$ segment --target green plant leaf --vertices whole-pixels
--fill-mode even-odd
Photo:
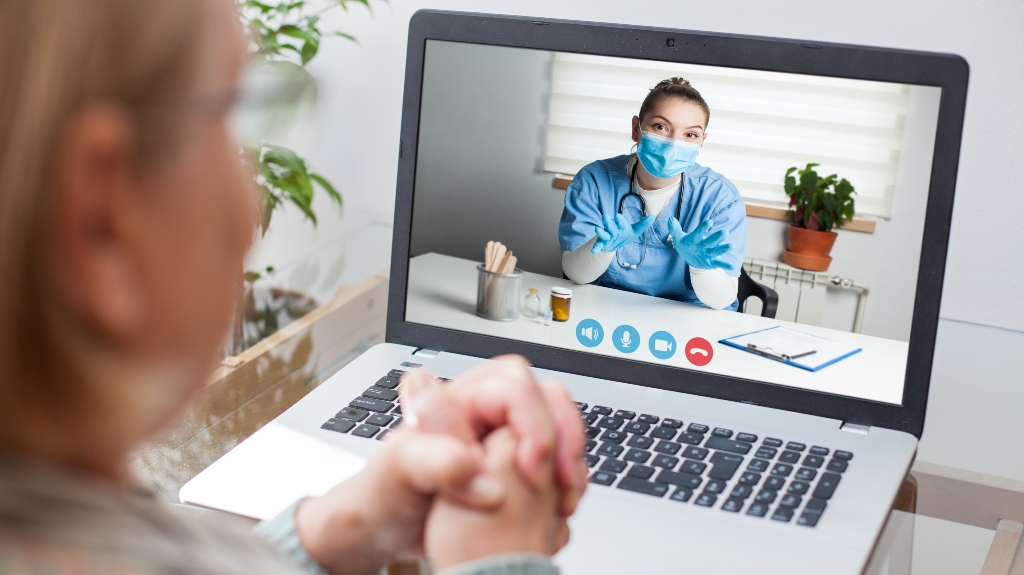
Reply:
[[[343,200],[341,195],[329,181],[319,174],[311,173],[309,175],[310,179],[319,185],[329,196],[339,208],[343,207]]]

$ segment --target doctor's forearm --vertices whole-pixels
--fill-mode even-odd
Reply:
[[[562,252],[562,267],[565,274],[570,280],[577,284],[587,284],[593,282],[605,272],[614,257],[614,253],[606,252],[595,254],[591,251],[597,240],[596,236],[575,250]]]
[[[690,267],[691,284],[699,300],[712,309],[723,309],[731,305],[736,300],[738,289],[738,278],[730,276],[722,269],[701,270]]]

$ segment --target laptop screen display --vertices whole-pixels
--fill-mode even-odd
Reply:
[[[933,152],[942,127],[938,125],[940,88],[925,86],[427,40],[423,72],[405,320],[412,323],[892,404],[902,402]]]

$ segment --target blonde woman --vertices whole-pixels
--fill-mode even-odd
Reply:
[[[548,558],[567,540],[566,518],[585,486],[580,418],[560,387],[535,383],[524,361],[510,357],[489,365],[442,389],[421,373],[405,382],[403,404],[414,422],[386,443],[364,471],[323,496],[300,501],[256,530],[263,538],[216,523],[198,522],[171,514],[130,472],[130,453],[162,426],[169,425],[208,377],[229,324],[238,274],[254,231],[253,197],[227,124],[244,58],[244,40],[230,0],[0,0],[0,307],[0,573],[371,573],[395,558],[428,555],[438,568],[460,573],[553,573]]]

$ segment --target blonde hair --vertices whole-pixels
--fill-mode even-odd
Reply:
[[[102,415],[81,413],[97,407],[90,391],[81,386],[82,376],[59,334],[76,321],[65,314],[54,286],[53,263],[55,228],[54,191],[58,149],[67,125],[85,105],[108,102],[122,109],[132,121],[140,162],[159,156],[172,137],[181,109],[167,104],[180,103],[193,95],[198,80],[211,0],[0,0],[0,275],[0,447],[61,457],[71,450],[59,426],[82,426],[74,431],[87,436]]]

